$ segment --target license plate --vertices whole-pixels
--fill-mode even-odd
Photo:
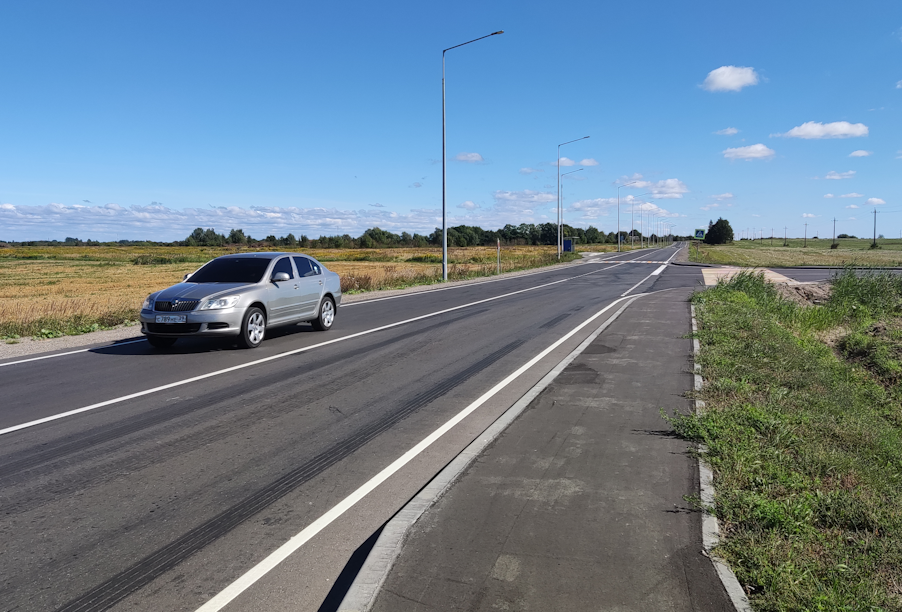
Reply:
[[[187,315],[156,315],[155,320],[156,323],[172,324],[173,323],[185,323],[187,319]]]

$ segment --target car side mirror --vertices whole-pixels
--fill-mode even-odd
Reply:
[[[183,278],[183,281],[187,281],[192,275],[192,273],[186,273]]]
[[[271,279],[272,282],[285,282],[291,279],[286,272],[276,272]]]

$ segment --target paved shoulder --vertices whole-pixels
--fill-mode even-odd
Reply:
[[[396,612],[410,610],[728,610],[732,609],[709,560],[702,555],[700,517],[682,498],[698,493],[697,463],[687,454],[687,443],[675,438],[659,411],[690,408],[683,395],[692,385],[689,369],[690,341],[684,338],[690,327],[688,289],[655,293],[636,302],[554,381],[467,471],[451,489],[414,527],[375,604],[375,610]]]

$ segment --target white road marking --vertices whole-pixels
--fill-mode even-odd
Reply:
[[[365,483],[289,540],[198,609],[197,612],[216,612],[220,610],[296,551],[321,531],[347,511],[438,439],[487,401],[580,330],[588,325],[621,301],[636,298],[646,294],[638,294],[629,298],[619,298],[576,327],[501,381]]]
[[[647,280],[653,276],[661,273],[662,269],[667,267],[664,265],[659,268],[647,276],[621,295],[621,297],[627,296],[631,292],[638,287]]]
[[[193,377],[86,406],[6,428],[0,430],[0,435],[3,435],[49,422],[152,394],[160,391],[177,387],[286,357],[347,340],[400,326],[406,324],[477,305],[555,285],[599,272],[600,270],[594,271],[493,297],[480,300],[430,313],[337,338],[253,361]],[[601,270],[610,270],[617,265]]]
[[[0,363],[0,367],[47,359],[51,358],[58,357],[95,350],[106,349],[145,341],[144,337],[140,339],[123,342],[118,342],[114,344],[106,345],[98,347],[92,347],[60,353],[51,354],[38,357],[30,358],[4,363]]]
[[[667,267],[666,263],[662,265],[653,272],[652,272],[651,276],[653,276],[660,275]]]

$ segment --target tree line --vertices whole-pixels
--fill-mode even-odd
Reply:
[[[442,242],[442,229],[438,228],[428,235],[404,232],[398,234],[375,227],[368,229],[356,237],[346,234],[310,238],[303,234],[296,236],[292,233],[282,236],[269,235],[263,238],[252,237],[241,229],[231,229],[228,234],[216,232],[213,228],[203,228],[197,227],[184,240],[171,242],[121,240],[113,242],[104,242],[68,237],[64,240],[10,242],[0,243],[15,246],[92,246],[109,245],[132,246],[216,246],[239,245],[259,247],[320,248],[379,248],[440,246]],[[517,225],[508,224],[497,230],[485,230],[481,227],[462,225],[448,228],[448,243],[449,247],[494,246],[499,240],[504,246],[527,245],[553,245],[557,243],[557,225],[553,223],[525,224]],[[584,229],[563,224],[562,236],[574,239],[577,244],[617,244],[617,232],[603,232],[593,226]],[[620,232],[622,242],[644,237],[638,230],[627,231]],[[678,241],[690,238],[675,236]],[[658,238],[653,233],[649,238]]]

